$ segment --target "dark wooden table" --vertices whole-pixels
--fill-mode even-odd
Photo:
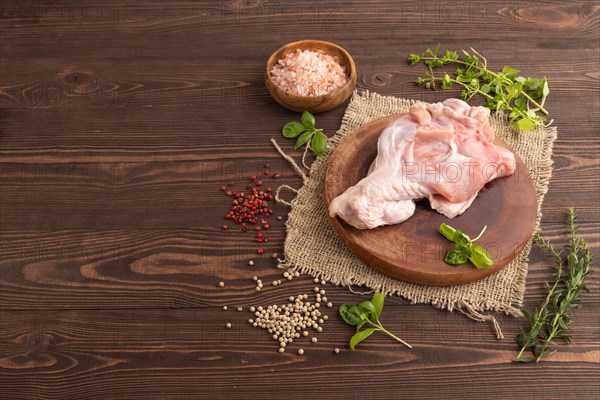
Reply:
[[[248,312],[238,313],[234,307],[283,303],[289,295],[312,291],[313,281],[307,276],[256,293],[251,277],[257,274],[267,283],[280,276],[270,256],[257,257],[251,236],[220,229],[227,206],[219,187],[229,180],[242,181],[268,161],[284,183],[299,186],[300,180],[268,143],[284,123],[298,116],[273,103],[263,84],[263,66],[270,53],[284,43],[303,38],[318,38],[339,43],[353,55],[359,72],[358,87],[385,94],[432,101],[457,92],[426,93],[412,83],[422,69],[407,66],[406,55],[439,44],[457,49],[473,46],[488,56],[495,69],[507,63],[528,75],[547,76],[552,90],[547,105],[560,132],[554,148],[555,168],[543,209],[542,233],[557,243],[564,243],[565,208],[577,207],[582,235],[589,240],[595,259],[599,261],[600,5],[595,1],[462,3],[451,1],[343,1],[236,1],[216,2],[134,0],[45,2],[25,0],[5,0],[1,6],[1,183],[0,394],[3,399],[360,398],[600,398],[600,273],[596,270],[589,280],[590,293],[582,296],[583,307],[574,313],[573,345],[559,345],[559,352],[538,366],[510,363],[518,350],[513,338],[525,321],[498,315],[506,340],[496,340],[489,325],[425,305],[411,305],[399,298],[389,298],[382,322],[415,346],[411,352],[382,336],[375,336],[353,353],[346,346],[352,331],[333,313],[317,343],[296,343],[283,355],[266,332],[247,325]],[[529,309],[542,300],[551,265],[541,250],[533,250],[524,305]],[[318,116],[318,123],[331,135],[339,126],[344,107]],[[328,295],[337,305],[364,299],[344,288],[327,285]],[[273,222],[267,254],[281,251],[285,234],[283,222]],[[276,206],[276,215],[286,215],[286,207]],[[295,353],[300,346],[307,352],[302,357]]]

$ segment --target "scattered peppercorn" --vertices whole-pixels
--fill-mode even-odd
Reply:
[[[311,341],[314,343],[317,343],[318,340],[317,337],[312,337]]]
[[[255,261],[252,260],[248,261],[248,265],[251,266],[255,265],[254,264],[254,262]]]
[[[225,186],[221,186],[220,189],[221,191],[225,191],[226,189],[226,187]]]
[[[226,323],[226,328],[231,328],[232,326],[232,324],[230,323]]]
[[[243,309],[243,307],[242,306],[238,306],[237,308],[238,309],[236,310],[241,312]]]
[[[225,283],[221,281],[222,282],[219,282],[218,286],[222,288],[225,286]]]
[[[278,342],[280,348],[284,348],[298,338],[309,335],[307,328],[312,328],[319,332],[319,328],[324,329],[318,324],[319,320],[323,321],[322,314],[315,305],[306,300],[309,296],[306,294],[290,297],[290,303],[282,305],[275,304],[263,308],[262,306],[257,307],[255,312],[250,309],[255,317],[251,325],[267,330],[274,340]]]
[[[225,311],[229,308],[226,306],[221,307],[224,309],[222,310],[226,310]]]
[[[340,353],[340,349],[339,348],[335,348],[334,351],[335,354],[339,354]]]
[[[299,349],[298,352],[299,355],[303,355],[304,354],[304,350],[303,349]]]
[[[255,181],[256,180],[256,176],[253,175],[248,178],[252,181]]]
[[[278,179],[281,175],[278,173],[276,173],[273,175],[273,179]]]
[[[228,225],[224,224],[222,227],[223,230],[227,230],[228,229]]]
[[[273,259],[277,259],[278,255],[278,253],[272,253],[271,258]]]
[[[257,254],[261,255],[264,254],[264,249],[260,248],[257,250]]]

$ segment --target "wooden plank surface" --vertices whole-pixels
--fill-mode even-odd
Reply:
[[[247,325],[248,307],[285,302],[288,296],[313,290],[309,276],[256,292],[251,277],[257,274],[267,283],[281,276],[270,256],[255,257],[256,245],[248,235],[220,230],[227,207],[219,186],[260,172],[265,161],[282,174],[281,183],[300,186],[296,173],[273,151],[269,141],[294,114],[271,101],[261,79],[265,61],[273,50],[292,40],[315,38],[336,42],[353,54],[358,70],[358,87],[389,95],[435,101],[457,93],[425,92],[412,83],[422,69],[406,65],[406,55],[440,43],[441,47],[476,48],[487,55],[495,69],[509,63],[527,75],[547,75],[552,90],[546,104],[560,133],[553,153],[555,168],[543,208],[542,233],[562,244],[566,206],[577,206],[582,235],[589,241],[596,261],[600,258],[600,5],[594,1],[515,3],[476,3],[397,1],[222,1],[75,1],[53,2],[5,0],[0,6],[0,399],[42,399],[317,398],[600,398],[600,279],[595,271],[574,317],[573,345],[562,345],[554,357],[538,365],[516,365],[510,362],[517,350],[513,338],[525,321],[498,315],[506,339],[496,341],[490,326],[425,305],[414,306],[399,298],[389,298],[383,322],[415,346],[411,352],[375,335],[360,351],[350,352],[346,343],[353,332],[336,317],[334,307],[317,344],[299,340],[282,356],[266,332]],[[524,306],[531,309],[544,295],[543,283],[551,277],[550,264],[542,251],[532,251]],[[273,222],[266,253],[281,252],[285,235],[283,222]],[[339,126],[344,107],[317,116],[318,123],[331,135]],[[364,297],[327,284],[328,297],[336,304],[360,301]],[[286,215],[286,207],[275,206],[276,215]],[[294,351],[301,347],[307,352],[301,357]]]

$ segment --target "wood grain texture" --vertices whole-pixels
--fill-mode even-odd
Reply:
[[[268,256],[258,257],[251,235],[220,230],[227,207],[219,185],[259,173],[265,161],[282,174],[280,182],[298,187],[301,181],[268,143],[285,123],[299,116],[273,102],[264,85],[264,65],[271,52],[285,43],[308,38],[332,41],[347,49],[357,64],[357,88],[403,97],[435,102],[458,92],[426,92],[412,83],[423,71],[406,63],[407,54],[438,44],[456,49],[474,47],[488,56],[493,69],[508,64],[528,75],[547,75],[551,92],[546,104],[559,131],[553,157],[555,168],[543,208],[542,232],[558,244],[564,243],[565,207],[577,206],[583,236],[589,241],[596,261],[600,258],[600,68],[600,7],[595,1],[507,3],[477,3],[394,1],[289,2],[282,0],[174,1],[72,0],[57,2],[6,0],[0,4],[0,364],[0,399],[35,399],[308,398],[565,398],[592,399],[600,397],[600,280],[596,272],[589,277],[590,294],[582,294],[583,307],[574,313],[573,343],[539,366],[510,364],[517,349],[512,339],[524,321],[498,315],[506,340],[496,341],[490,326],[427,306],[413,306],[398,298],[388,299],[382,322],[414,345],[414,351],[403,350],[382,336],[374,336],[357,352],[346,351],[351,331],[332,312],[318,343],[297,342],[281,356],[266,333],[246,324],[247,312],[222,311],[222,305],[245,307],[285,302],[289,295],[312,291],[313,282],[306,276],[256,293],[251,277],[258,274],[266,283],[282,276]],[[533,248],[524,305],[530,309],[542,299],[550,265],[543,252]],[[342,107],[317,116],[318,125],[330,134],[341,125]],[[283,223],[273,223],[266,253],[281,252],[285,235]],[[364,299],[343,288],[327,286],[328,295],[336,305]],[[300,344],[307,351],[302,358],[294,353]],[[290,143],[279,142],[299,160]],[[531,382],[544,382],[544,393]],[[285,215],[286,208],[277,206],[276,214]],[[334,347],[344,349],[340,355],[331,354]]]

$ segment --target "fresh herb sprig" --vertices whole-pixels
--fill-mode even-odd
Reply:
[[[567,343],[571,343],[571,336],[566,333],[571,327],[570,311],[580,307],[577,301],[581,290],[589,291],[583,282],[591,271],[590,267],[592,258],[585,239],[577,237],[576,215],[574,208],[569,208],[567,221],[570,235],[567,258],[563,259],[561,253],[556,251],[550,242],[536,234],[536,240],[544,248],[555,261],[554,284],[547,283],[547,294],[541,305],[535,308],[534,313],[523,312],[530,326],[529,332],[522,330],[517,334],[516,339],[521,348],[515,360],[521,362],[538,362],[556,352],[553,348],[555,339],[562,339]],[[534,356],[523,356],[525,350],[530,350]]]
[[[412,346],[384,328],[379,320],[383,308],[385,297],[382,293],[376,292],[370,301],[365,301],[357,305],[349,304],[344,304],[340,306],[339,313],[344,321],[348,324],[356,327],[356,332],[349,341],[350,349],[354,350],[357,344],[363,341],[376,331],[380,331],[388,335],[408,348],[412,348]]]
[[[444,261],[448,264],[453,265],[461,265],[467,263],[469,260],[475,266],[480,269],[488,268],[492,266],[494,261],[491,255],[481,246],[473,243],[481,238],[487,227],[486,225],[475,239],[470,239],[470,237],[459,230],[451,227],[444,223],[441,223],[439,230],[442,235],[449,240],[455,243],[457,247],[450,250],[447,253]]]
[[[327,148],[327,138],[322,129],[315,128],[315,118],[309,111],[304,111],[301,117],[301,122],[293,121],[286,124],[282,130],[282,135],[287,138],[296,138],[294,149],[296,150],[305,145],[309,146],[317,156],[323,155]]]
[[[544,107],[545,101],[549,93],[549,88],[546,76],[540,79],[518,75],[519,70],[506,66],[498,73],[487,68],[487,59],[471,47],[471,53],[462,49],[462,57],[457,52],[448,50],[440,55],[438,46],[434,50],[428,49],[421,54],[411,54],[408,59],[412,66],[422,61],[429,68],[424,77],[419,77],[415,83],[423,85],[428,89],[449,89],[455,84],[462,87],[461,96],[466,102],[476,94],[483,96],[486,100],[488,108],[495,111],[505,110],[509,112],[509,118],[519,130],[527,131],[533,129],[537,126],[543,126],[547,118],[541,115],[548,115],[548,110]],[[452,78],[447,72],[440,76],[435,74],[433,69],[450,65],[459,65]]]

